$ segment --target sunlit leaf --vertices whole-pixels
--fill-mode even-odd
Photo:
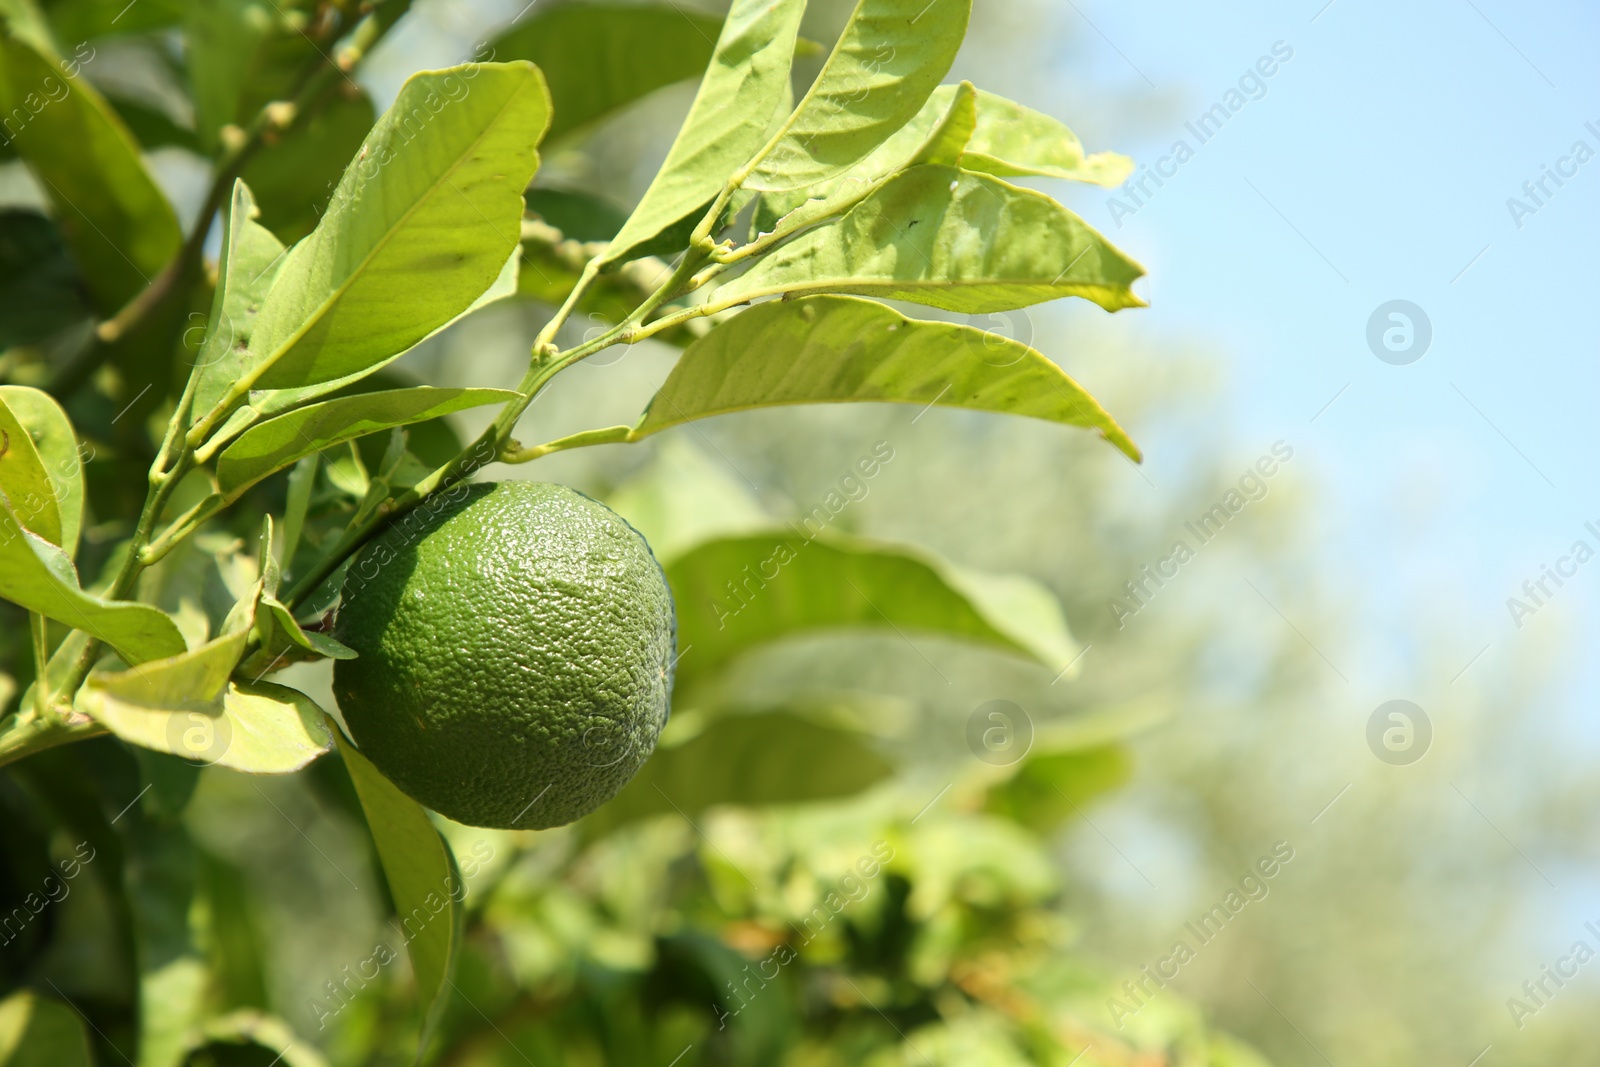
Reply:
[[[665,5],[571,2],[536,6],[530,15],[489,43],[495,61],[528,60],[539,66],[548,80],[554,115],[548,137],[553,141],[661,87],[701,75],[710,60],[722,25],[719,19],[697,11]]]
[[[1058,120],[997,95],[979,90],[977,94],[977,125],[959,160],[964,169],[1002,176],[1043,176],[1110,186],[1120,184],[1132,172],[1133,162],[1125,156],[1109,152],[1086,154],[1076,134]],[[932,101],[950,98],[954,87],[942,87],[934,92]]]
[[[420,805],[403,794],[342,736],[333,731],[367,818],[412,961],[417,993],[424,1018],[418,1051],[424,1050],[448,1000],[464,919],[461,901],[466,890],[451,850]]]
[[[735,0],[723,25],[714,54],[689,113],[657,175],[605,256],[608,263],[625,260],[638,248],[676,224],[698,221],[730,176],[747,162],[766,140],[772,116],[790,91],[789,73],[804,0]]]
[[[25,530],[7,505],[0,501],[0,596],[29,610],[85,632],[115,648],[131,664],[181,653],[186,647],[182,636],[168,615],[148,605],[122,601],[110,601],[83,592],[70,558],[59,548]]]
[[[285,247],[271,232],[254,220],[260,215],[248,186],[236,180],[233,186],[218,270],[218,278],[205,337],[195,358],[197,379],[193,404],[195,418],[203,417],[217,405],[250,363],[250,344],[260,311],[285,258]]]
[[[67,1004],[24,990],[13,993],[0,1002],[0,1067],[92,1067],[88,1033],[81,1015]]]
[[[227,682],[217,698],[147,703],[135,671],[94,677],[78,697],[77,706],[126,742],[198,762],[256,774],[285,774],[299,770],[329,750],[332,744],[321,709],[308,697],[292,688],[264,682]]]
[[[541,74],[528,63],[468,65],[414,75],[374,128],[342,180],[318,228],[288,254],[254,326],[248,364],[230,395],[241,397],[250,389],[291,389],[339,380],[380,366],[470,307],[502,274],[517,245],[522,211],[521,192],[537,168],[537,145],[550,116]]]
[[[661,745],[626,788],[581,825],[586,833],[599,834],[637,818],[674,812],[692,819],[714,805],[767,806],[833,799],[853,795],[888,777],[893,768],[857,732],[814,722],[786,711],[721,716],[679,745]]]
[[[1011,310],[1064,296],[1082,296],[1111,311],[1144,303],[1128,287],[1145,272],[1070,211],[1043,194],[1013,186],[992,176],[970,173],[946,166],[926,165],[912,168],[887,182],[841,218],[816,227],[770,253],[711,295],[714,307],[728,307],[764,296],[846,292],[913,301],[949,310],[972,313]]]
[[[229,495],[306,456],[361,436],[471,408],[514,399],[517,394],[511,390],[417,387],[408,389],[364,393],[310,405],[254,425],[230,444],[217,459],[218,492]]]
[[[29,430],[9,404],[9,398],[0,392],[0,491],[16,519],[23,527],[54,545],[63,545],[63,525],[61,511],[56,498],[55,484]]]
[[[793,191],[764,193],[759,199],[753,222],[756,233],[777,237],[797,231],[815,223],[842,214],[900,171],[918,163],[956,163],[976,124],[976,94],[970,83],[964,82],[939,101],[931,99],[915,117],[847,171],[826,182]]]
[[[1140,454],[1121,428],[1082,387],[1036,350],[1011,338],[959,324],[913,320],[880,303],[849,297],[824,296],[763,303],[737,316],[689,346],[629,437],[631,441],[697,418],[773,405],[854,401],[883,401],[962,408],[1020,415],[1095,429],[1133,460]]]
[[[84,497],[82,458],[76,434],[67,414],[49,394],[26,386],[0,385],[0,408],[7,407],[26,430],[38,454],[50,483],[59,512],[61,533],[58,543],[70,556],[75,554],[82,522]],[[4,470],[6,456],[0,456],[0,471]]]
[[[964,37],[972,0],[860,0],[826,65],[783,128],[759,157],[759,163],[744,182],[744,188],[761,191],[779,191],[806,188],[848,171],[917,114],[949,68]]]
[[[703,543],[665,565],[678,613],[679,678],[685,684],[710,674],[736,656],[766,642],[805,633],[838,628],[882,629],[891,633],[935,635],[975,642],[1036,660],[1054,672],[1066,669],[1078,654],[1057,601],[1038,584],[1020,576],[983,574],[959,568],[921,549],[821,533],[831,521],[833,502],[827,497],[788,532],[725,538]],[[835,493],[839,511],[846,499]]]
[[[183,239],[174,211],[143,165],[137,142],[102,96],[79,75],[76,61],[62,62],[40,29],[42,23],[26,0],[10,0],[0,11],[0,113],[12,116],[7,128],[8,137],[37,179],[100,313],[109,316],[140,291],[175,255]]]

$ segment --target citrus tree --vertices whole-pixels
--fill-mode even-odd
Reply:
[[[1025,578],[963,569],[924,549],[840,534],[831,502],[788,527],[701,474],[639,478],[604,506],[561,487],[484,481],[559,451],[634,443],[713,415],[783,405],[881,401],[1018,415],[1093,430],[1134,461],[1140,453],[1102,406],[1041,352],[974,323],[1061,296],[1131,308],[1140,267],[1052,197],[1007,180],[1030,176],[1115,185],[1131,170],[1123,157],[1091,153],[1058,121],[965,83],[943,85],[970,18],[970,0],[861,0],[797,100],[795,61],[823,51],[799,35],[805,0],[735,0],[723,19],[667,7],[574,2],[532,9],[462,66],[414,74],[380,116],[351,74],[407,15],[408,3],[78,2],[0,1],[0,117],[7,153],[33,177],[41,208],[0,215],[0,599],[0,744],[10,864],[4,980],[25,989],[0,1004],[0,1063],[207,1063],[504,1062],[522,1050],[479,1005],[515,1002],[519,977],[497,986],[474,930],[519,931],[493,917],[528,894],[507,854],[541,847],[516,832],[572,822],[594,865],[719,806],[783,806],[863,795],[892,769],[862,731],[859,703],[734,708],[724,678],[750,653],[807,633],[862,629],[933,634],[1068,673],[1079,652],[1051,595]],[[988,1005],[1050,1002],[1049,979],[1014,997],[960,953],[914,952],[903,934],[907,885],[974,862],[1019,902],[1049,897],[1039,851],[1015,826],[1048,825],[1068,806],[1118,781],[1120,757],[1098,737],[1040,738],[1027,761],[987,761],[961,788],[991,820],[967,831],[1001,835],[988,859],[910,830],[923,813],[883,804],[842,827],[812,823],[766,851],[832,901],[888,885],[858,918],[758,895],[741,902],[761,978],[723,944],[675,934],[638,973],[687,984],[719,1013],[645,1012],[660,992],[568,974],[537,1036],[557,1059],[642,1062],[684,1039],[686,1062],[768,1063],[801,1046],[815,1063],[895,1051],[899,1025],[867,996],[837,1018],[839,1044],[795,1037],[814,1015],[789,976],[835,961],[846,942],[910,982],[902,1022],[915,1027],[949,989]],[[363,821],[396,938],[332,975],[307,974],[292,1007],[267,993],[242,864],[197,837],[191,800],[206,769],[304,778]],[[630,213],[580,190],[537,184],[542,144],[577,144],[597,123],[656,89],[697,76],[700,87],[658,173]],[[650,340],[682,349],[672,372],[636,420],[530,444],[513,434],[560,373],[597,353]],[[521,380],[497,388],[417,385],[386,366],[484,305],[511,299],[548,305]],[[1248,1062],[1186,1014],[1148,1013],[1145,1038],[1193,1062]],[[148,164],[164,148],[208,160],[209,178],[187,231]],[[1064,1063],[1085,1026],[1032,1018],[1027,1057]],[[277,672],[332,660],[340,707],[320,705]],[[940,938],[1000,920],[949,887]],[[958,1062],[998,1023],[976,1016],[937,1045],[941,1061]],[[155,67],[168,94],[136,93],[106,69],[133,56]],[[703,879],[675,908],[729,898],[710,853]],[[402,993],[367,988],[403,952],[413,977]],[[1089,1062],[1134,1062],[1139,1043],[1108,1037]],[[578,911],[544,922],[546,940],[595,929]],[[1004,714],[978,732],[975,751],[1013,744]],[[858,484],[894,457],[887,442],[859,460]],[[1093,1002],[1099,990],[1080,975],[1067,1002]],[[475,1011],[507,1047],[484,1050]],[[453,419],[483,415],[464,442]],[[588,959],[578,943],[546,953]]]

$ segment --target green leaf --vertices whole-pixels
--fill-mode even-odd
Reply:
[[[127,662],[137,664],[182,652],[186,645],[174,622],[165,613],[147,605],[124,601],[110,601],[83,592],[70,558],[59,548],[24,529],[8,506],[0,501],[0,597],[104,641],[118,651]]]
[[[148,818],[143,808],[120,829],[126,861],[127,900],[133,922],[135,958],[139,978],[137,1067],[179,1067],[186,1037],[203,1016],[210,977],[204,949],[206,914],[198,889],[198,861],[195,847],[181,823]]]
[[[61,533],[57,542],[69,556],[75,555],[82,523],[84,501],[83,464],[75,431],[67,414],[49,393],[25,386],[0,385],[0,411],[7,407],[25,429],[44,467],[59,514]],[[5,486],[4,473],[7,456],[0,455],[0,487]]]
[[[322,659],[340,660],[357,658],[357,653],[332,637],[315,631],[306,632],[299,624],[288,607],[274,597],[264,595],[258,606],[255,622],[259,643],[259,649],[239,665],[240,674],[255,679],[298,662]]]
[[[129,743],[203,763],[254,774],[287,774],[301,769],[329,750],[332,744],[321,709],[307,696],[291,688],[270,683],[226,681],[220,695],[211,699],[183,698],[145,703],[146,690],[135,671],[96,675],[78,696],[77,707]],[[175,694],[184,691],[174,682],[163,682],[158,688]]]
[[[841,628],[883,628],[893,633],[923,633],[971,641],[1034,659],[1053,671],[1065,670],[1078,654],[1059,605],[1044,587],[1022,576],[983,574],[960,568],[923,550],[822,533],[833,518],[827,498],[789,532],[728,538],[702,543],[664,567],[678,607],[679,681],[687,691],[691,681],[710,675],[738,655],[764,643],[807,632]]]
[[[242,180],[234,181],[218,269],[218,277],[205,338],[196,357],[196,385],[192,408],[196,419],[207,414],[219,404],[250,363],[250,344],[260,311],[285,259],[285,247],[271,232],[254,220],[260,215],[249,188]]]
[[[92,673],[78,696],[77,707],[129,743],[199,762],[258,774],[287,773],[301,768],[332,747],[322,711],[305,695],[280,685],[235,683],[229,680],[250,636],[265,577],[230,614],[221,636],[195,649],[125,671]]]
[[[163,147],[177,147],[201,156],[204,151],[194,130],[180,123],[164,108],[141,99],[107,92],[107,101],[146,152]]]
[[[102,316],[114,313],[149,282],[176,255],[183,238],[174,211],[144,167],[137,142],[102,96],[78,74],[76,62],[63,64],[33,22],[38,16],[24,0],[11,0],[0,15],[0,114],[27,117],[6,127],[15,148],[37,179]]]
[[[966,83],[936,88],[917,115],[849,171],[820,186],[783,193],[764,193],[755,219],[755,232],[782,235],[845,211],[894,174],[917,163],[943,163],[998,176],[1042,176],[1113,186],[1123,182],[1134,167],[1131,159],[1111,152],[1086,155],[1077,136],[1058,120]]]
[[[286,242],[295,241],[311,232],[324,212],[349,161],[359,150],[377,118],[372,102],[364,92],[352,90],[349,95],[342,91],[278,142],[267,146],[252,156],[241,174],[259,199],[261,223]]]
[[[432,824],[423,808],[396,788],[337,731],[333,731],[365,813],[398,916],[405,931],[418,995],[424,1018],[419,1044],[420,1059],[447,1003],[463,931],[465,886],[447,842]]]
[[[950,67],[966,31],[972,0],[860,0],[823,70],[790,118],[756,159],[742,187],[758,191],[784,191],[809,188],[848,171],[916,115]]]
[[[1080,813],[1081,807],[1100,795],[1122,787],[1132,775],[1132,759],[1126,747],[1118,743],[1096,747],[1059,750],[1034,750],[1023,759],[1012,775],[989,791],[985,801],[985,810],[1008,819],[1041,834],[1049,832],[1062,822]]]
[[[8,397],[0,393],[0,491],[18,522],[26,529],[54,545],[61,546],[63,527],[61,509],[57,502],[55,484],[29,430],[10,406]]]
[[[962,408],[1020,415],[1094,429],[1133,460],[1141,458],[1138,449],[1098,402],[1055,364],[1026,344],[965,325],[913,320],[878,302],[849,297],[824,296],[758,304],[689,346],[628,438],[632,441],[694,419],[772,405],[858,401],[883,401]]]
[[[1119,185],[1133,170],[1133,160],[1113,152],[1086,154],[1076,134],[1058,120],[997,95],[979,90],[977,94],[977,125],[959,160],[964,169],[1002,176],[1043,176],[1107,186]],[[953,90],[943,86],[933,94],[933,101],[947,98]]]
[[[340,378],[301,387],[252,391],[249,405],[236,411],[223,430],[218,432],[207,446],[207,451],[216,449],[259,420],[288,411],[319,397],[342,392],[379,372],[384,365],[404,353],[396,353],[377,364],[357,370]],[[517,249],[512,251],[491,286],[466,308],[434,329],[424,339],[434,336],[463,318],[493,302],[513,295],[518,291],[521,255]]]
[[[689,113],[657,175],[605,255],[607,265],[633,257],[636,250],[676,224],[697,222],[732,174],[739,170],[767,139],[772,116],[790,92],[789,75],[804,0],[735,0],[723,25],[715,51]]]
[[[42,341],[89,317],[77,270],[53,221],[34,211],[10,209],[0,211],[0,351]]]
[[[916,116],[848,171],[827,182],[806,189],[762,194],[752,224],[764,239],[757,242],[758,247],[826,219],[840,215],[872,193],[888,179],[916,163],[956,163],[976,124],[976,92],[969,82],[963,82],[938,103],[932,98]]]
[[[711,295],[711,308],[722,309],[765,296],[844,292],[905,300],[966,313],[1012,310],[1059,297],[1082,296],[1111,311],[1144,304],[1128,287],[1145,272],[1078,217],[1047,196],[991,177],[946,166],[927,165],[911,168],[881,186],[846,215],[808,231],[770,253]]]
[[[68,1005],[38,995],[30,991],[18,991],[0,1001],[0,1067],[93,1067],[88,1037],[81,1015]]]
[[[526,209],[560,232],[564,239],[585,242],[611,241],[627,220],[627,213],[606,200],[584,193],[569,190],[545,187],[528,190],[524,197]]]
[[[235,495],[250,485],[306,456],[365,435],[430,419],[461,410],[514,399],[518,394],[511,390],[419,387],[360,394],[306,406],[257,424],[248,429],[223,451],[217,462],[218,491],[225,495]]]
[[[136,4],[119,7],[100,0],[51,0],[48,10],[49,20],[54,27],[58,39],[71,42],[85,42],[97,38],[139,34],[174,26],[182,20],[185,6],[182,0],[141,0]],[[83,55],[94,55],[83,45],[79,45]]]
[[[495,60],[528,60],[538,65],[548,82],[555,115],[548,136],[552,141],[581,128],[663,86],[702,75],[711,59],[722,21],[701,12],[664,5],[570,2],[548,7],[540,4],[531,17],[512,26],[490,44]]]
[[[537,144],[549,120],[549,101],[539,72],[529,64],[469,65],[413,75],[367,138],[316,230],[289,253],[255,323],[247,366],[229,395],[242,398],[249,389],[291,389],[331,382],[376,369],[469,308],[500,277],[517,246],[522,210],[521,193],[538,166]]]
[[[854,795],[891,775],[892,766],[868,745],[865,737],[856,731],[820,724],[786,711],[716,717],[681,744],[662,743],[624,790],[581,824],[586,834],[597,835],[638,818],[676,812],[691,820],[714,805],[765,806],[829,800]]]
[[[307,59],[316,57],[315,46],[277,3],[258,0],[193,0],[187,6],[184,32],[191,97],[194,103],[196,128],[207,151],[213,153],[220,147],[219,132],[226,125],[244,125],[268,100],[293,98],[295,82]]]

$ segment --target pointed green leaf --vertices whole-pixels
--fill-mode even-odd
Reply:
[[[229,394],[241,398],[249,389],[291,389],[344,379],[386,363],[470,307],[499,278],[516,248],[522,211],[521,193],[538,166],[537,145],[550,117],[542,76],[529,63],[469,65],[413,75],[373,129],[336,190],[328,210],[314,232],[289,253],[254,325],[247,367]]]
[[[661,5],[591,2],[536,6],[531,17],[517,23],[491,42],[491,53],[497,61],[528,60],[538,65],[548,81],[554,114],[548,137],[552,141],[584,126],[661,87],[701,75],[709,64],[722,24],[720,19],[693,10]]]
[[[916,115],[950,67],[966,31],[972,0],[861,0],[823,69],[788,121],[757,158],[758,162],[742,185],[758,191],[782,191],[808,188],[848,171]]]
[[[680,659],[677,676],[685,687],[755,646],[797,634],[835,628],[879,628],[968,640],[1032,658],[1054,671],[1064,670],[1078,653],[1058,603],[1041,585],[1020,576],[983,574],[965,570],[922,550],[822,533],[833,517],[825,501],[789,532],[726,538],[701,544],[670,562],[665,568],[678,611]]]
[[[772,116],[790,91],[789,76],[799,22],[805,7],[804,0],[735,0],[723,25],[715,51],[689,113],[659,172],[606,254],[606,263],[620,262],[667,229],[683,222],[696,223],[733,173],[740,169],[766,141]]]
[[[251,192],[242,180],[236,180],[232,190],[212,307],[204,340],[196,357],[196,385],[193,403],[194,418],[201,418],[214,409],[250,363],[250,344],[260,311],[285,260],[285,247],[272,233],[254,220],[260,215]]]
[[[786,711],[719,716],[681,744],[662,744],[623,791],[582,823],[584,833],[595,837],[625,823],[651,815],[677,813],[692,819],[714,805],[756,807],[830,800],[854,795],[890,776],[893,767],[856,731],[822,724]]]
[[[465,886],[447,842],[432,824],[423,808],[396,788],[336,730],[337,743],[366,815],[395,907],[406,936],[419,1000],[424,1018],[418,1051],[425,1050],[446,1003],[462,935]]]
[[[0,1002],[0,1067],[93,1067],[87,1031],[82,1017],[68,1005],[25,990],[13,993]]]
[[[186,648],[182,635],[169,617],[151,606],[130,602],[105,600],[82,591],[73,563],[61,549],[24,529],[8,506],[0,500],[0,596],[25,608],[88,634],[112,646],[131,664],[180,653]]]
[[[224,443],[258,421],[293,409],[319,397],[338,392],[368,377],[404,353],[399,352],[341,377],[311,385],[278,389],[266,389],[252,392],[249,404],[235,413],[236,418],[214,437],[209,447],[213,448]],[[521,256],[519,249],[514,249],[508,256],[499,274],[489,288],[462,311],[446,320],[421,340],[426,341],[468,315],[493,302],[513,295],[518,291]]]
[[[367,434],[422,421],[469,408],[512,400],[518,395],[511,390],[419,387],[359,394],[310,405],[254,425],[230,444],[217,459],[218,490],[225,495],[235,493],[301,458]]]
[[[842,214],[891,178],[916,163],[956,163],[976,124],[976,92],[969,82],[962,82],[952,93],[931,101],[911,120],[847,172],[827,182],[807,189],[761,195],[753,222],[757,232],[766,238],[762,244]]]
[[[0,385],[0,407],[7,407],[26,430],[38,454],[50,483],[59,514],[61,531],[58,543],[70,557],[75,554],[82,523],[84,499],[83,464],[76,434],[68,416],[54,398],[41,390],[18,385]],[[6,456],[0,454],[0,472],[4,472]],[[4,475],[0,473],[0,486],[4,486]]]
[[[240,674],[255,679],[295,663],[321,659],[357,659],[357,653],[330,636],[314,631],[306,632],[295,619],[288,607],[274,597],[263,596],[258,606],[255,623],[259,641],[259,649],[239,665]]]
[[[688,347],[629,437],[631,441],[694,419],[772,405],[842,402],[894,402],[962,408],[1020,415],[1094,429],[1136,462],[1140,453],[1122,429],[1088,392],[1041,353],[1018,341],[961,324],[913,320],[878,302],[849,297],[826,296],[763,303],[735,317]]]
[[[841,218],[812,229],[765,256],[710,297],[713,307],[725,308],[766,296],[842,292],[905,300],[966,313],[1012,310],[1063,296],[1082,296],[1111,311],[1144,304],[1128,287],[1145,272],[1078,217],[1047,196],[994,178],[945,166],[915,166],[887,182]]]
[[[964,169],[1002,176],[1043,176],[1110,186],[1122,183],[1133,170],[1132,159],[1110,152],[1086,154],[1076,134],[1058,120],[997,95],[979,90],[977,96],[978,122],[959,162]],[[946,86],[934,92],[933,99],[947,98],[952,90]]]
[[[197,664],[173,665],[171,676],[151,682],[132,671],[91,676],[91,683],[80,692],[75,705],[128,743],[202,763],[257,774],[285,774],[299,770],[330,749],[332,743],[322,710],[307,696],[289,687],[262,682],[225,682],[219,695],[182,697],[181,675],[190,674],[207,685],[214,679]],[[201,652],[232,638],[225,638],[202,647]],[[235,661],[243,642],[231,650]]]
[[[10,121],[6,130],[13,146],[35,176],[102,316],[112,314],[147,285],[177,253],[183,237],[172,208],[143,165],[135,139],[102,96],[80,74],[77,61],[62,63],[43,31],[36,11],[24,0],[10,0],[0,18],[0,114],[26,117],[26,121]]]
[[[248,628],[225,635],[177,655],[147,662],[129,670],[91,673],[87,683],[88,688],[115,702],[118,708],[159,711],[210,705],[218,700],[248,639]],[[158,745],[146,747],[168,750]]]
[[[943,163],[998,176],[1043,176],[1108,185],[1120,184],[1132,170],[1132,160],[1114,153],[1085,154],[1077,135],[1057,120],[965,83],[937,88],[916,116],[848,172],[820,186],[802,190],[763,194],[755,220],[756,234],[787,234],[842,213],[899,171],[918,163]],[[965,125],[965,108],[970,105],[976,114],[969,128]]]
[[[56,498],[55,486],[29,430],[9,405],[7,397],[0,395],[0,492],[23,527],[54,545],[61,546],[63,539],[61,510]]]

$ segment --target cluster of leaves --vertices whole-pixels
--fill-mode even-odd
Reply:
[[[1076,295],[1111,310],[1132,306],[1140,268],[1054,199],[1004,180],[1023,175],[1112,184],[1129,169],[1122,157],[1089,154],[1059,122],[964,83],[941,87],[966,27],[971,0],[860,0],[810,88],[795,103],[792,72],[804,0],[736,0],[723,21],[655,7],[576,2],[539,11],[492,42],[492,60],[414,75],[380,118],[348,74],[406,12],[406,4],[145,3],[112,19],[91,4],[0,3],[0,89],[9,147],[38,181],[48,212],[7,214],[0,433],[0,597],[15,606],[0,679],[15,697],[0,730],[17,851],[48,879],[64,845],[82,841],[97,855],[87,938],[109,978],[95,986],[52,954],[54,914],[25,930],[12,981],[71,974],[75,1016],[31,993],[5,1004],[13,1046],[64,1064],[133,1049],[140,1067],[237,1060],[254,1047],[309,1065],[320,1057],[272,1015],[236,868],[193,840],[184,818],[202,763],[260,775],[307,771],[365,824],[396,915],[423,917],[405,937],[419,1009],[405,1058],[472,1053],[454,1006],[469,919],[452,842],[351,747],[309,695],[262,678],[290,664],[352,655],[325,633],[343,569],[384,523],[488,465],[647,437],[698,418],[779,404],[885,401],[1008,413],[1093,429],[1134,460],[1138,449],[1100,405],[1041,352],[964,324],[907,317],[882,298],[975,315]],[[740,657],[789,637],[844,628],[911,629],[1009,653],[1060,675],[1078,654],[1056,602],[1036,583],[963,570],[921,549],[787,529],[728,500],[704,500],[673,484],[619,500],[662,555],[679,605],[681,662],[673,731],[637,781],[571,839],[596,842],[716,808],[828,801],[882,785],[891,770],[848,707],[730,707],[717,682]],[[532,189],[543,138],[572,138],[650,90],[701,74],[700,89],[658,175],[630,214],[572,190]],[[677,366],[638,420],[528,447],[511,436],[524,411],[558,373],[602,349],[652,338],[683,347]],[[416,387],[383,368],[485,303],[518,295],[553,305],[522,380],[509,390]],[[949,989],[984,1002],[951,953],[917,964],[892,912],[876,907],[859,934],[884,954],[886,978],[915,972],[907,1022],[947,1015]],[[112,47],[148,52],[183,78],[192,116],[103,93],[82,73]],[[140,154],[170,144],[209,158],[213,181],[187,238]],[[579,1014],[669,976],[636,966],[622,987],[569,982],[562,996]],[[461,442],[446,417],[489,404],[500,409],[476,440]],[[655,958],[693,958],[703,980],[727,968],[726,951],[678,945]],[[580,311],[608,324],[563,349],[563,325]],[[770,901],[726,908],[739,921],[774,927]],[[207,231],[222,216],[215,275],[202,263]],[[876,1023],[841,1047],[893,1046]],[[710,879],[698,891],[720,900],[707,856],[679,847]],[[561,1021],[536,1040],[587,1041]],[[718,516],[718,529],[682,527],[683,514]],[[896,808],[882,815],[886,835],[908,836]],[[584,972],[580,952],[543,977]],[[770,1062],[771,1036],[741,1060]],[[1079,781],[1069,745],[1059,779]]]

